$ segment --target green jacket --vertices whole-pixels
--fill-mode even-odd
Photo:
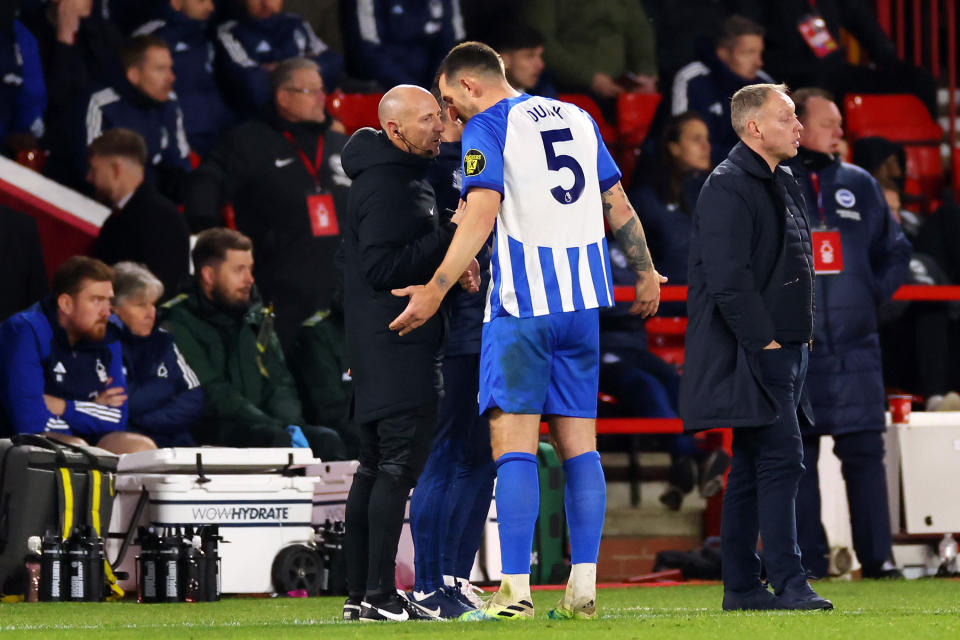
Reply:
[[[527,5],[526,20],[541,32],[544,38],[544,56],[547,70],[557,81],[558,86],[590,87],[595,72],[603,72],[615,79],[627,72],[657,76],[654,33],[652,26],[642,8],[639,0],[606,0],[602,2],[591,2],[583,0],[528,0]]]
[[[249,310],[241,316],[217,309],[195,286],[189,291],[176,297],[162,306],[161,325],[173,334],[178,347],[198,377],[207,399],[205,417],[209,420],[234,424],[271,426],[282,430],[288,425],[304,425],[301,406],[293,379],[286,366],[281,348],[273,326],[272,312],[264,308],[256,296]]]
[[[342,313],[325,310],[316,313],[302,324],[289,355],[289,368],[296,381],[303,404],[304,413],[310,424],[319,424],[339,430],[348,423],[353,393],[353,383],[349,376],[344,354],[344,321]]]

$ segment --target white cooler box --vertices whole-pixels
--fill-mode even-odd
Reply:
[[[910,423],[897,425],[900,454],[905,532],[911,534],[929,534],[960,533],[960,505],[956,498],[956,489],[960,482],[960,412],[914,412],[909,416]]]
[[[143,488],[149,493],[149,502],[138,524],[158,528],[188,525],[218,524],[220,529],[221,589],[223,593],[266,593],[274,591],[271,574],[274,559],[282,549],[292,544],[312,544],[314,537],[312,522],[312,507],[316,478],[265,473],[270,470],[281,470],[289,465],[302,467],[313,460],[308,449],[240,449],[205,448],[201,449],[163,449],[124,456],[121,460],[116,481],[117,494],[111,524],[111,533],[126,533]],[[118,570],[129,572],[129,579],[120,584],[126,589],[135,589],[134,559],[140,549],[133,544]],[[107,550],[110,560],[117,555],[121,541],[111,538]],[[198,452],[202,459],[203,477],[199,476],[196,458]]]

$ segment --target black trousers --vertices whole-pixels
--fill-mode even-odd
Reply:
[[[437,402],[428,404],[360,425],[360,465],[354,477],[346,507],[346,537],[345,544],[348,590],[351,597],[361,599],[365,596],[387,595],[395,591],[395,561],[409,491],[414,487],[428,456],[437,418]]]
[[[795,502],[803,467],[803,452],[797,414],[797,409],[806,373],[808,357],[806,347],[784,345],[781,349],[760,351],[762,380],[777,402],[778,421],[763,427],[734,429],[732,448],[733,455],[724,498],[721,529],[722,547],[722,571],[724,590],[745,593],[760,586],[761,563],[757,553],[758,534],[762,539],[767,575],[777,594],[781,593],[788,581],[805,578],[796,537]]]
[[[892,555],[892,541],[884,460],[883,432],[878,431],[866,431],[834,436],[834,452],[841,462],[841,469],[846,485],[854,549],[861,565],[866,573],[877,572]],[[817,469],[820,447],[820,436],[803,437],[805,471],[800,483],[796,506],[798,541],[804,560],[804,567],[815,577],[826,576],[829,563],[829,546],[821,520],[821,499]]]

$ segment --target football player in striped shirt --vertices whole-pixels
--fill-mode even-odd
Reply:
[[[517,92],[506,81],[500,56],[484,43],[468,42],[453,48],[440,67],[439,84],[443,99],[465,120],[462,193],[467,209],[441,266],[425,286],[411,286],[393,293],[411,298],[406,309],[389,327],[403,335],[426,322],[493,231],[494,244],[481,350],[479,410],[489,412],[493,455],[497,465],[497,503],[503,571],[501,590],[480,609],[463,615],[467,619],[520,619],[534,616],[529,586],[530,554],[539,501],[536,453],[541,416],[545,416],[564,460],[566,513],[571,536],[572,568],[565,595],[549,617],[594,617],[596,565],[605,511],[605,480],[596,447],[595,424],[599,361],[598,308],[613,305],[612,279],[604,232],[604,216],[637,275],[636,298],[631,310],[648,317],[658,310],[662,278],[654,269],[641,225],[620,184],[621,174],[603,144],[594,121],[577,106]]]

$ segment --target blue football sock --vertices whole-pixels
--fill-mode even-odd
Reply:
[[[510,452],[502,455],[497,461],[497,475],[496,502],[501,551],[502,569],[503,574],[530,574],[530,559],[537,516],[539,509],[539,480],[536,455],[518,452]]]
[[[563,466],[565,477],[565,509],[570,535],[572,564],[597,562],[606,506],[606,485],[598,451],[590,451],[564,461]]]

